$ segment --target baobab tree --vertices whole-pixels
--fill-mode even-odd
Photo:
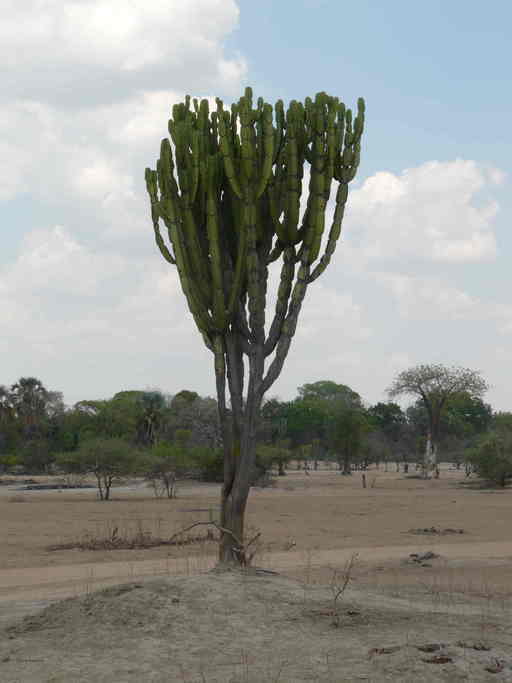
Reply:
[[[441,416],[448,399],[455,394],[463,392],[473,398],[479,398],[488,390],[488,385],[479,372],[464,367],[447,367],[440,364],[424,364],[400,372],[387,391],[390,398],[395,398],[402,395],[411,395],[421,399],[428,416],[428,430],[423,471],[426,478],[434,474],[438,476],[438,468],[440,425]]]
[[[163,138],[155,170],[145,169],[155,240],[166,262],[176,267],[187,302],[205,344],[214,357],[218,409],[224,450],[224,478],[221,500],[219,563],[241,563],[245,562],[244,519],[255,456],[255,430],[262,400],[280,374],[292,340],[307,289],[327,268],[339,237],[350,181],[355,177],[360,158],[360,145],[364,124],[364,101],[359,98],[357,117],[337,98],[321,93],[303,103],[291,101],[286,111],[281,100],[273,107],[259,98],[254,108],[251,88],[247,88],[244,95],[226,111],[218,98],[216,111],[210,112],[207,99],[174,105],[168,127],[171,139]],[[268,327],[265,323],[269,272],[272,264],[281,265],[275,312]],[[337,183],[332,224],[323,244],[327,206],[333,183]],[[309,189],[304,212],[300,212],[305,162],[309,164]],[[167,240],[160,231],[160,219],[167,226]],[[230,396],[230,411],[227,407],[227,390]]]

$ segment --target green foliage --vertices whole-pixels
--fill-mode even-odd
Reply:
[[[326,423],[329,415],[328,407],[325,402],[312,399],[302,399],[298,398],[287,405],[286,414],[286,422],[287,426],[286,435],[291,439],[293,447],[299,446],[300,444],[309,443],[315,438],[325,438]]]
[[[98,437],[111,438],[123,438],[137,445],[148,447],[154,444],[161,430],[167,408],[165,399],[161,392],[155,391],[125,390],[115,394],[113,398],[108,400],[94,400],[82,401],[76,404],[66,417],[67,426],[72,430],[74,438],[74,448],[81,440]]]
[[[288,438],[294,451],[294,456],[298,463],[312,461],[316,464],[318,459],[327,457],[329,450],[346,472],[350,469],[350,463],[358,460],[365,449],[365,435],[371,427],[370,423],[359,394],[346,385],[327,380],[306,384],[298,388],[298,397],[293,401],[281,403],[274,398],[263,406],[262,413],[264,418],[274,422],[280,429],[272,431],[274,446],[276,441]],[[405,420],[400,408],[397,406],[401,421]],[[397,418],[396,410],[392,408],[391,413]],[[369,446],[365,452],[371,452]]]
[[[196,455],[196,464],[200,479],[207,482],[223,482],[224,476],[224,458],[223,451],[219,448],[214,449],[199,449]]]
[[[512,429],[502,427],[485,436],[481,441],[478,446],[470,451],[468,459],[480,477],[504,488],[512,478]]]
[[[492,416],[491,425],[492,429],[508,431],[512,431],[512,412],[497,412]]]
[[[61,393],[47,390],[39,379],[32,377],[23,377],[8,388],[4,386],[0,386],[0,453],[16,453],[19,466],[28,471],[39,472],[47,471],[52,461],[52,453],[59,445],[60,424],[64,411]]]
[[[50,453],[49,442],[43,438],[34,438],[23,442],[16,452],[17,463],[22,467],[25,472],[36,473],[48,472],[50,465],[54,460],[54,456]]]
[[[171,408],[175,409],[181,403],[186,403],[190,404],[194,402],[200,398],[197,392],[188,390],[182,390],[176,394],[173,398],[171,402]]]
[[[384,403],[380,402],[368,408],[368,418],[373,427],[382,430],[391,441],[397,441],[400,436],[403,427],[406,421],[406,416],[398,404],[392,402]]]
[[[452,421],[456,423],[457,409],[457,400],[467,407],[467,401],[479,399],[488,390],[488,385],[479,372],[464,367],[447,367],[440,364],[423,364],[403,371],[399,373],[387,391],[390,398],[395,398],[402,395],[409,395],[415,397],[426,413],[426,448],[424,462],[424,475],[428,476],[432,471],[436,471],[438,476],[437,463],[439,459],[438,449],[443,426],[442,418],[451,415],[447,408],[450,400],[452,400]],[[412,416],[411,410],[407,415]]]
[[[121,392],[109,400],[95,400],[81,401],[75,405],[75,409],[82,412],[83,416],[87,419],[81,435],[86,438],[98,437],[107,438],[123,438],[135,441],[137,430],[137,424],[140,412],[137,403],[137,397],[131,392]]]
[[[100,500],[109,500],[112,486],[118,483],[129,474],[135,473],[137,465],[137,457],[138,453],[129,443],[119,438],[103,438],[99,437],[84,441],[76,451],[58,454],[57,459],[58,466],[66,472],[73,474],[94,474],[97,482]]]
[[[154,445],[159,434],[164,417],[166,405],[164,395],[158,391],[146,391],[141,393],[137,398],[138,417],[137,415],[137,443],[143,446],[150,446]]]
[[[323,380],[313,383],[301,385],[298,389],[299,400],[312,401],[318,400],[343,402],[349,405],[356,405],[362,408],[361,396],[346,385],[339,384],[329,380]]]
[[[11,471],[14,468],[20,463],[16,455],[12,454],[0,454],[0,473],[7,472]]]
[[[221,443],[217,403],[214,399],[207,397],[200,397],[194,392],[185,392],[195,397],[191,400],[175,395],[171,401],[162,421],[159,433],[159,439],[173,443],[180,440],[182,432],[187,434],[187,446],[192,447],[199,447],[218,448]]]
[[[285,437],[289,430],[289,403],[279,401],[276,397],[265,401],[261,409],[259,431],[260,439],[266,442],[274,443],[279,440]]]
[[[465,457],[465,451],[475,445],[476,440],[490,428],[493,420],[491,407],[478,397],[474,397],[466,392],[457,392],[446,397],[445,403],[439,416],[438,436],[440,447],[445,455],[445,459],[460,464]],[[425,444],[425,437],[428,432],[430,423],[429,414],[423,399],[418,399],[406,412],[409,427],[415,432],[416,441]]]
[[[188,443],[189,444],[192,435],[191,430],[185,429],[176,429],[174,434],[175,440],[176,445],[184,449]]]
[[[256,459],[255,464],[258,474],[262,475],[270,471],[273,467],[277,467],[279,477],[286,475],[286,466],[292,456],[291,452],[286,441],[274,445],[268,445],[262,444],[257,447],[256,452]]]
[[[328,444],[335,454],[341,469],[346,474],[350,473],[351,464],[357,462],[363,453],[364,441],[364,435],[369,431],[370,427],[364,411],[356,405],[351,405],[342,400],[335,402],[336,408],[329,421],[328,428]]]
[[[434,364],[428,365],[424,364],[400,372],[388,389],[388,394],[392,398],[402,395],[412,395],[423,400],[427,399],[429,404],[433,407],[443,407],[448,397],[463,392],[472,397],[481,397],[489,387],[479,372],[464,367],[447,367],[440,364]]]
[[[492,419],[492,409],[490,405],[484,403],[480,397],[473,396],[465,391],[452,394],[448,397],[446,401],[442,417],[443,431],[462,437],[467,436],[472,436],[483,433],[490,427]]]
[[[196,453],[187,448],[181,443],[172,444],[165,442],[160,442],[152,448],[150,452],[143,457],[138,469],[143,472],[146,480],[151,483],[157,496],[165,495],[169,498],[176,497],[176,487],[178,480],[193,471],[198,459]]]

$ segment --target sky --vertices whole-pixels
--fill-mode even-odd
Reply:
[[[353,107],[360,95],[366,99],[367,116],[360,169],[350,188],[341,241],[329,269],[309,289],[287,363],[268,397],[293,398],[299,385],[327,378],[350,386],[368,403],[386,400],[386,390],[398,372],[420,363],[459,365],[480,371],[491,386],[485,398],[497,410],[512,410],[512,234],[510,40],[511,2],[375,0],[341,3],[337,0],[75,0],[3,0],[0,33],[0,384],[10,385],[23,376],[38,376],[48,389],[62,391],[67,405],[83,399],[108,398],[120,390],[158,388],[171,395],[184,388],[214,396],[213,361],[188,312],[175,269],[164,261],[154,243],[144,179],[145,166],[154,167],[172,105],[189,95],[234,101],[248,84],[268,101],[302,99],[324,90]]]

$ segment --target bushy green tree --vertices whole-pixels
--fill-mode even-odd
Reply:
[[[376,428],[380,429],[384,433],[391,443],[396,443],[400,438],[402,428],[406,421],[406,417],[400,406],[393,402],[384,403],[380,402],[368,408],[368,418],[371,425]]]
[[[285,410],[287,428],[286,431],[286,437],[290,438],[292,447],[297,448],[302,445],[309,444],[315,439],[325,440],[327,423],[329,411],[325,401],[313,398],[298,398],[293,401],[289,402]]]
[[[331,402],[338,401],[353,405],[361,405],[361,398],[359,394],[346,385],[337,383],[330,380],[320,380],[313,383],[307,383],[297,388],[299,399],[314,401],[329,401]]]
[[[138,452],[126,441],[120,438],[99,438],[85,440],[75,451],[58,454],[57,461],[58,466],[64,471],[73,474],[93,474],[96,478],[100,500],[110,500],[112,487],[120,482],[127,476],[137,471],[137,460]]]
[[[60,392],[47,390],[39,379],[32,377],[22,377],[9,387],[0,386],[0,454],[16,456],[17,464],[29,471],[36,472],[49,471],[53,458],[53,452],[59,448],[60,424],[65,409]]]
[[[485,436],[477,446],[471,450],[468,458],[474,469],[480,477],[504,488],[512,478],[512,430],[500,428],[494,431]]]
[[[197,469],[201,481],[221,483],[223,481],[224,473],[224,461],[223,450],[220,448],[212,449],[206,448],[202,448],[197,451],[196,457]]]
[[[191,473],[197,465],[197,454],[182,443],[176,443],[160,442],[151,449],[149,453],[145,454],[142,463],[142,470],[146,480],[152,484],[156,496],[166,495],[170,499],[176,497],[176,490],[179,479]]]
[[[20,439],[20,432],[10,394],[8,387],[4,386],[0,386],[0,454],[3,458],[4,468],[9,461],[9,466],[13,466],[15,457],[14,454],[16,450],[17,444]]]
[[[336,402],[336,409],[329,423],[328,432],[328,440],[330,448],[336,456],[342,474],[351,474],[351,465],[359,461],[363,453],[364,445],[364,437],[370,428],[364,410],[356,405],[343,402]]]
[[[284,440],[273,445],[259,444],[256,450],[256,467],[260,468],[263,475],[274,467],[277,468],[279,476],[286,476],[286,464],[290,461],[292,454],[289,448],[289,443]]]

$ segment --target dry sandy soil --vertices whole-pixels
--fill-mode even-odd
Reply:
[[[512,543],[510,527],[512,490],[499,491],[467,486],[459,473],[444,470],[441,480],[426,482],[392,472],[368,472],[368,488],[362,489],[360,475],[342,477],[328,470],[306,474],[293,472],[278,481],[277,488],[252,491],[248,513],[249,525],[263,533],[254,564],[275,572],[215,572],[215,543],[206,542],[184,547],[164,546],[141,550],[48,550],[50,546],[75,543],[86,537],[107,537],[117,528],[118,535],[132,536],[141,531],[164,538],[196,520],[206,520],[216,514],[219,491],[214,485],[186,484],[176,500],[156,500],[140,485],[115,489],[113,502],[98,502],[93,491],[17,491],[14,486],[0,486],[0,681],[8,683],[173,681],[221,682],[312,681],[512,681]],[[332,584],[340,585],[346,563],[356,555],[350,583],[334,607]],[[428,528],[460,530],[465,533],[415,534],[411,530]],[[422,563],[410,557],[428,551],[439,555]]]

